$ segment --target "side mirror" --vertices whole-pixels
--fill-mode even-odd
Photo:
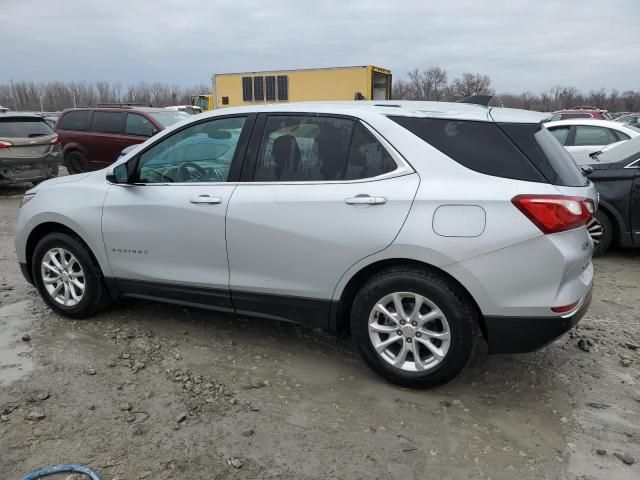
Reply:
[[[123,163],[118,165],[107,171],[106,180],[111,183],[116,184],[125,184],[129,183],[129,179],[128,168],[127,163]]]
[[[583,173],[583,175],[587,176],[593,172],[593,167],[592,167],[588,165],[582,165],[580,167]]]

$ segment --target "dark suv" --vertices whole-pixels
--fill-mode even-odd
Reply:
[[[79,108],[64,110],[55,127],[63,148],[63,159],[65,165],[71,174],[100,169],[112,164],[118,157],[121,151],[126,147],[144,142],[150,137],[172,124],[191,117],[188,113],[157,108],[126,105],[108,106],[103,105],[93,108]]]

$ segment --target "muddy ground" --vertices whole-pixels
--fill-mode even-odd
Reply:
[[[13,230],[23,188],[0,188],[0,478],[14,480],[37,468],[62,463],[78,463],[93,466],[105,480],[152,479],[354,479],[367,478],[618,479],[640,479],[640,350],[632,349],[640,344],[640,250],[617,250],[596,261],[595,297],[590,311],[577,328],[544,350],[532,354],[489,357],[481,348],[463,374],[450,384],[433,391],[411,391],[387,384],[367,369],[354,352],[349,339],[337,339],[322,332],[273,321],[239,318],[174,306],[137,301],[124,301],[91,320],[73,321],[53,314],[21,276],[13,247]]]

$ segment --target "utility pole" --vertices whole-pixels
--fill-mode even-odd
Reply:
[[[17,105],[17,103],[14,91],[13,79],[11,77],[10,81],[11,91],[11,96],[13,100],[14,107],[14,111],[16,111],[18,110]]]

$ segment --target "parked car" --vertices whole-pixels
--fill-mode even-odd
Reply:
[[[396,101],[292,104],[231,108],[195,116],[152,137],[107,169],[43,183],[25,194],[17,222],[16,246],[22,271],[54,311],[73,318],[88,317],[118,297],[138,297],[269,319],[293,321],[339,333],[350,331],[365,362],[386,380],[409,387],[428,387],[445,383],[461,371],[469,359],[478,329],[485,335],[491,353],[528,352],[539,348],[570,329],[588,308],[593,276],[592,243],[586,227],[596,204],[596,190],[546,128],[539,126],[544,114],[466,104]]]
[[[612,243],[627,247],[640,247],[640,136],[612,148],[592,155],[591,161],[589,165],[593,170],[588,176],[595,185],[599,194],[599,207],[588,227],[595,245],[594,254],[601,255],[606,252]]]
[[[618,122],[636,127],[636,128],[640,127],[640,113],[636,113],[632,114],[626,115],[616,118],[615,121]]]
[[[552,121],[544,123],[545,126],[567,150],[572,154],[587,154],[599,151],[607,145],[618,142],[625,141],[640,135],[640,129],[614,121],[598,120],[573,119],[569,120]]]
[[[78,108],[65,110],[56,124],[56,131],[59,135],[63,150],[64,163],[70,173],[79,173],[103,168],[113,163],[119,156],[122,149],[130,145],[142,143],[154,134],[175,123],[192,117],[188,113],[160,108],[119,105],[90,108]]]
[[[25,114],[9,112],[0,114],[0,185],[31,182],[35,184],[43,180],[57,176],[61,155],[61,149],[58,137],[42,117],[34,114]]]
[[[571,109],[560,110],[552,113],[551,121],[556,121],[570,119],[577,119],[579,118],[588,119],[611,120],[610,116],[606,110],[601,110],[596,107],[586,106],[578,106]]]

